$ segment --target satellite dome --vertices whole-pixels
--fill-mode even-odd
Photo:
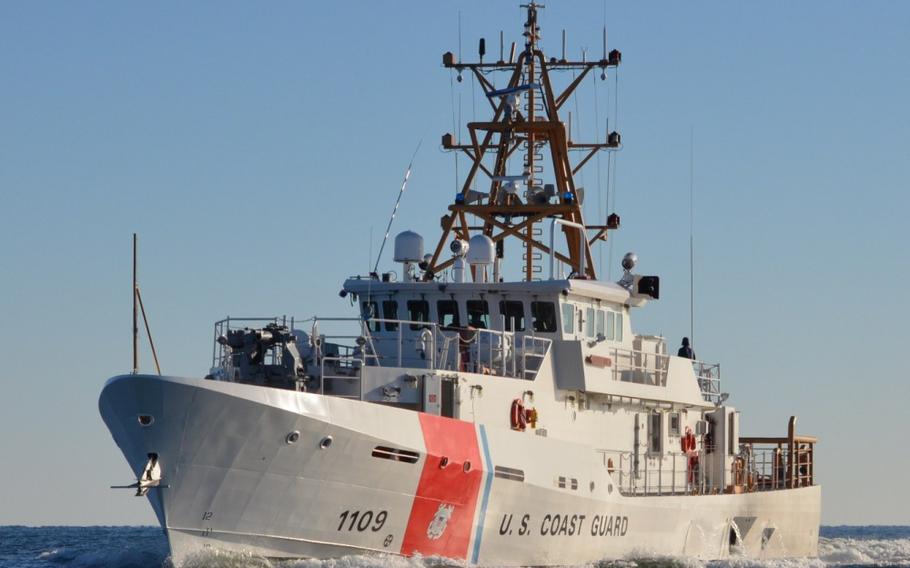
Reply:
[[[486,265],[494,262],[495,254],[495,246],[493,241],[488,235],[479,234],[472,237],[469,242],[469,248],[466,260],[470,265]]]
[[[422,261],[424,256],[423,249],[423,237],[414,231],[405,231],[398,234],[395,239],[394,254],[394,262],[407,262],[414,263]]]

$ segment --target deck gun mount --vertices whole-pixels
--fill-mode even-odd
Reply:
[[[297,346],[297,337],[284,325],[273,323],[261,328],[247,328],[231,330],[217,339],[218,343],[230,349],[230,365],[233,371],[234,379],[239,382],[295,389],[299,389],[305,379],[305,363]]]

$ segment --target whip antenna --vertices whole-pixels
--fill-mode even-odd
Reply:
[[[138,342],[139,333],[138,322],[138,316],[140,312],[143,320],[151,351],[158,375],[161,375],[160,366],[155,346],[148,321],[138,282],[137,273],[137,260],[138,238],[137,234],[133,233],[133,260],[132,264],[133,272],[133,279],[132,286],[133,290],[132,329],[133,365],[132,373],[137,375],[139,371]]]
[[[396,216],[401,200],[406,188],[412,169],[413,164],[417,154],[422,144],[423,138],[421,138],[416,147],[407,167],[399,193],[397,198],[380,248],[377,257],[373,270],[374,273],[378,271],[378,267],[384,248],[389,236],[392,224]]]
[[[694,329],[694,125],[690,129],[690,150],[689,195],[689,220],[690,238],[689,240],[690,264],[690,345],[694,346],[695,342]]]

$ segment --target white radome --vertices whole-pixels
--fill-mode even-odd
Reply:
[[[474,265],[488,265],[494,262],[495,254],[495,246],[493,240],[487,235],[479,234],[472,237],[469,242],[469,248],[466,259],[469,264]]]
[[[415,263],[420,262],[424,259],[423,237],[418,233],[408,230],[400,233],[395,237],[394,254],[394,262],[408,262]]]

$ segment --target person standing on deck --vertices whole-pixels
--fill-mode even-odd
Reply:
[[[681,357],[693,360],[696,358],[694,351],[690,345],[688,337],[684,337],[682,340],[682,344],[678,351],[678,356]]]

